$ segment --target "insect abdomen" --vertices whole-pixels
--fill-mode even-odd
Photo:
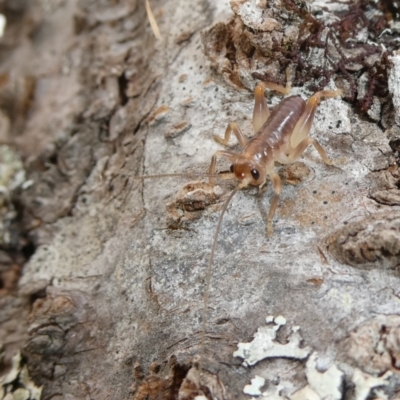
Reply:
[[[268,119],[260,129],[256,136],[269,147],[273,149],[279,148],[285,140],[290,137],[298,120],[305,110],[306,102],[299,96],[290,96],[282,101],[272,112]]]

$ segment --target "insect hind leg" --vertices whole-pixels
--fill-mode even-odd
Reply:
[[[268,119],[270,114],[264,94],[266,89],[272,90],[282,94],[289,94],[291,90],[291,83],[289,79],[286,87],[270,82],[259,82],[256,87],[254,91],[255,101],[253,112],[253,118],[252,120],[254,132],[257,133],[259,130]]]
[[[298,144],[308,137],[314,118],[316,110],[322,98],[336,97],[342,94],[342,90],[340,89],[334,91],[330,90],[325,90],[317,92],[308,99],[305,110],[298,121],[295,127],[291,136],[290,143],[291,148],[294,149],[298,146]]]
[[[303,154],[307,147],[311,144],[315,147],[325,164],[332,165],[333,163],[328,157],[323,147],[319,144],[317,140],[308,137],[313,121],[317,107],[322,99],[325,98],[335,97],[342,94],[342,90],[340,89],[334,91],[330,90],[325,90],[317,92],[308,99],[305,110],[296,125],[291,136],[290,143],[290,148],[287,161],[289,163],[293,162]]]
[[[316,139],[310,138],[306,138],[297,145],[297,147],[292,150],[288,157],[288,163],[292,163],[302,155],[306,149],[310,144],[314,145],[314,146],[318,152],[324,163],[328,165],[333,165],[333,161],[329,159],[324,149],[323,148]]]

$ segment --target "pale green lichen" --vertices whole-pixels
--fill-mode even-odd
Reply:
[[[26,176],[22,160],[18,153],[9,146],[3,144],[0,148],[0,245],[5,246],[9,245],[11,241],[10,226],[11,222],[16,216],[16,211],[11,200],[13,192],[20,188],[25,189],[28,185],[29,181],[26,180]]]
[[[9,372],[2,376],[0,376],[0,400],[41,400],[42,387],[37,387],[31,379],[30,379],[27,367],[21,364],[22,358],[19,351],[12,359],[11,364],[11,368]],[[0,352],[2,347],[0,346]]]

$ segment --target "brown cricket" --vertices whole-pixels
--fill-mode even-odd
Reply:
[[[322,98],[335,97],[341,94],[343,90],[328,90],[320,91],[311,96],[306,103],[300,96],[292,96],[285,98],[270,114],[264,95],[266,88],[285,94],[290,93],[290,85],[283,87],[272,83],[260,82],[255,89],[255,104],[253,114],[253,127],[256,134],[252,139],[248,141],[236,123],[230,123],[226,129],[224,139],[214,137],[216,141],[224,145],[228,143],[231,133],[235,135],[239,143],[243,148],[242,154],[236,154],[229,151],[217,151],[212,158],[209,171],[210,175],[215,175],[217,157],[224,157],[232,162],[231,168],[232,176],[240,181],[237,190],[252,185],[262,187],[265,183],[268,175],[272,183],[275,194],[271,202],[268,218],[268,234],[272,235],[272,222],[277,206],[282,187],[281,180],[274,168],[276,162],[283,164],[292,163],[299,158],[310,144],[314,145],[324,162],[329,165],[333,164],[317,140],[308,136],[311,128],[317,106]],[[214,178],[210,178],[211,184]]]
[[[136,179],[184,176],[193,177],[208,176],[210,184],[214,185],[214,179],[222,176],[216,172],[217,157],[223,157],[232,162],[230,174],[221,174],[224,179],[236,178],[239,182],[236,188],[232,190],[222,207],[215,232],[206,274],[206,285],[204,295],[201,345],[203,354],[205,354],[205,339],[207,323],[207,314],[212,267],[218,236],[224,215],[231,200],[237,191],[250,185],[262,187],[267,182],[267,176],[271,180],[275,194],[272,199],[267,219],[267,235],[271,236],[273,231],[272,222],[279,200],[282,187],[281,179],[275,169],[275,164],[290,164],[297,160],[311,143],[315,147],[325,164],[332,165],[333,163],[317,140],[309,137],[309,135],[317,107],[322,99],[342,95],[342,90],[323,90],[315,93],[306,102],[299,96],[291,96],[286,98],[270,113],[264,94],[265,90],[269,89],[285,95],[290,93],[291,86],[289,79],[286,87],[274,83],[266,82],[259,82],[255,89],[255,102],[252,123],[255,135],[252,139],[248,140],[243,134],[237,124],[233,122],[228,124],[223,139],[214,135],[216,141],[227,146],[232,132],[243,149],[240,155],[227,150],[220,150],[213,155],[209,169],[208,174],[195,173],[187,174],[166,174],[136,177]]]
[[[215,136],[215,140],[223,145],[227,145],[232,132],[243,149],[242,153],[238,154],[225,150],[218,151],[213,155],[209,169],[210,183],[214,184],[217,157],[223,157],[232,162],[231,173],[226,178],[236,178],[239,182],[238,186],[230,193],[223,206],[219,217],[208,264],[203,312],[202,346],[204,354],[208,302],[212,267],[217,240],[223,217],[230,201],[238,190],[251,185],[262,187],[266,182],[268,176],[271,180],[275,194],[271,202],[267,222],[267,233],[270,237],[273,231],[272,221],[275,214],[282,188],[281,180],[275,169],[275,163],[284,164],[292,163],[301,156],[309,145],[313,144],[325,164],[332,165],[333,163],[317,140],[309,137],[310,131],[318,104],[324,98],[335,97],[342,94],[342,90],[325,90],[317,92],[310,97],[306,103],[300,96],[291,96],[286,98],[270,113],[264,94],[266,89],[274,90],[282,94],[290,94],[290,83],[285,87],[270,82],[259,82],[255,89],[255,102],[252,122],[255,136],[248,141],[236,123],[229,123],[223,139]]]

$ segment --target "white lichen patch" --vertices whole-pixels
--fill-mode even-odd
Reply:
[[[265,359],[278,357],[296,359],[304,359],[310,354],[311,350],[310,347],[300,348],[300,344],[302,340],[297,327],[293,328],[291,333],[287,339],[289,343],[285,344],[281,344],[276,341],[276,336],[279,329],[286,321],[283,317],[275,318],[272,326],[260,327],[256,333],[252,342],[248,343],[238,343],[238,350],[233,353],[234,357],[240,357],[244,359],[243,364],[249,366],[254,365],[260,361]]]
[[[21,355],[19,351],[12,359],[11,364],[11,368],[8,373],[0,377],[0,400],[41,400],[42,387],[37,387],[31,379],[30,379],[27,367],[21,365]]]
[[[286,321],[287,322],[285,318],[284,317],[280,315],[280,316],[275,317],[274,319],[274,323],[278,326],[282,326],[286,325]]]
[[[371,375],[364,373],[358,369],[356,369],[353,374],[352,381],[355,386],[355,400],[365,400],[371,396],[372,392],[377,392],[373,389],[389,385],[389,379],[393,373],[391,371],[387,371],[383,376],[379,377],[375,377]]]
[[[274,316],[270,315],[271,316],[267,316],[266,319],[266,323],[268,324],[273,322],[274,320]]]
[[[324,0],[315,0],[311,2],[310,3],[310,8],[311,12],[315,13],[320,11],[321,9],[327,12],[333,13],[336,12],[345,12],[349,10],[349,6],[348,2],[344,1],[327,2]]]
[[[244,393],[250,395],[258,396],[262,394],[261,389],[264,385],[265,383],[265,379],[257,375],[256,374],[255,378],[251,379],[251,383],[250,385],[246,385],[243,390]]]
[[[319,372],[317,369],[317,354],[315,351],[310,357],[307,362],[306,367],[306,375],[309,385],[313,390],[321,399],[340,400],[342,397],[342,392],[341,388],[343,383],[344,373],[337,368],[335,364],[332,364],[331,367],[324,372]]]
[[[235,13],[240,16],[244,24],[250,28],[260,31],[269,32],[280,28],[278,21],[273,18],[265,16],[265,11],[259,6],[255,0],[249,1],[237,6],[233,2],[232,7]]]
[[[290,395],[290,400],[321,400],[317,393],[308,385],[294,393],[291,397]]]
[[[22,384],[25,388],[25,390],[29,392],[29,399],[34,400],[40,400],[43,387],[37,387],[34,382],[30,379],[28,370],[26,365],[25,365],[20,372],[19,379],[20,384]]]
[[[4,34],[4,33],[6,26],[6,21],[7,23],[5,15],[1,14],[0,15],[0,36],[1,38]]]
[[[17,379],[20,369],[21,355],[19,351],[12,359],[11,364],[11,368],[9,372],[5,375],[1,377],[0,378],[0,383],[3,387],[6,385],[10,384]]]
[[[398,50],[394,55],[388,58],[392,64],[392,68],[390,69],[388,83],[389,91],[391,94],[395,112],[395,119],[397,124],[400,125],[400,54]]]
[[[25,181],[25,172],[23,167],[23,163],[20,156],[10,147],[6,145],[2,145],[0,148],[0,184],[2,191],[6,190],[11,191],[17,188],[22,185]]]
[[[11,235],[9,229],[10,222],[16,217],[16,212],[14,206],[11,201],[12,193],[16,190],[27,186],[26,176],[23,164],[20,156],[10,147],[6,145],[2,145],[0,148],[0,244],[7,245],[11,242]]]
[[[267,390],[262,393],[261,397],[253,398],[251,399],[254,400],[286,400],[286,398],[281,396],[281,393],[283,389],[283,385],[279,384],[280,385],[269,385],[267,389]]]
[[[339,400],[343,398],[345,388],[350,385],[354,385],[354,394],[351,400],[364,400],[371,398],[386,400],[388,397],[384,390],[393,374],[390,370],[383,375],[378,377],[366,373],[342,363],[343,371],[333,363],[326,370],[321,371],[318,353],[314,352],[310,355],[310,348],[299,349],[300,337],[298,333],[299,327],[292,327],[292,332],[285,346],[275,342],[277,332],[287,321],[283,316],[275,317],[269,315],[266,319],[268,326],[259,328],[253,341],[249,343],[239,343],[238,349],[233,355],[244,358],[244,365],[251,366],[264,359],[271,358],[286,358],[301,359],[309,357],[305,366],[305,375],[307,382],[305,386],[289,395],[288,392],[293,391],[282,381],[276,386],[266,382],[265,378],[257,375],[251,380],[251,384],[245,386],[243,392],[251,396],[257,396],[250,399],[255,400],[279,400],[283,399],[298,400]],[[269,373],[267,368],[262,374]],[[265,385],[266,389],[262,390]]]
[[[344,377],[344,373],[337,368],[334,364],[324,372],[317,371],[317,359],[318,357],[316,352],[314,352],[307,361],[306,368],[306,376],[308,385],[297,391],[293,395],[289,396],[291,400],[340,400],[343,396],[342,389]]]

